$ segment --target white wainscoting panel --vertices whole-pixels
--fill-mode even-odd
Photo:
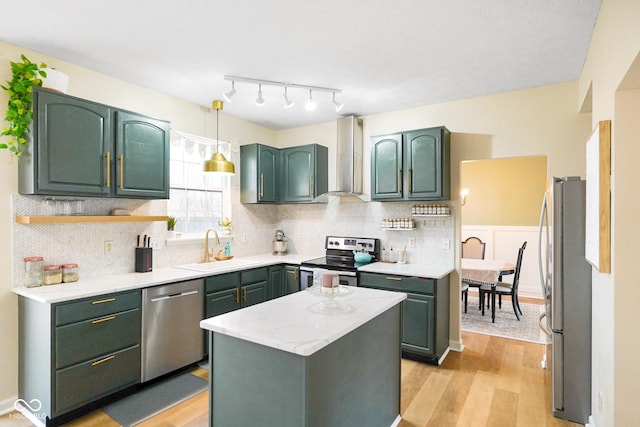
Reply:
[[[542,294],[539,275],[538,260],[538,226],[494,226],[462,225],[461,231],[462,235],[462,241],[469,237],[474,236],[479,238],[486,243],[485,250],[485,259],[499,260],[516,263],[518,250],[526,240],[527,246],[524,252],[520,277],[519,292],[520,296],[542,299]],[[511,277],[507,276],[504,281],[512,281]]]

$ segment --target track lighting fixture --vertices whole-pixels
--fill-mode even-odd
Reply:
[[[342,103],[338,103],[335,98],[336,95],[334,91],[333,93],[332,103],[335,107],[335,111],[338,112],[343,108],[344,104]]]
[[[259,84],[258,92],[258,96],[255,101],[256,104],[261,106],[265,104],[265,99],[264,101],[262,90],[261,88],[262,84]]]
[[[284,107],[287,108],[289,108],[293,106],[294,104],[294,102],[288,98],[287,88],[286,85],[284,89],[284,93],[283,97],[285,101]]]
[[[315,110],[316,109],[316,105],[312,97],[312,92],[313,91],[309,90],[309,98],[305,106],[306,110],[311,111]]]
[[[287,82],[283,82],[257,79],[235,76],[224,75],[224,79],[232,82],[232,90],[223,94],[224,99],[230,102],[230,98],[235,94],[235,82],[254,84],[258,85],[258,95],[255,101],[257,105],[265,105],[265,100],[262,91],[262,85],[275,86],[284,87],[284,108],[291,108],[294,104],[293,100],[289,98],[288,88],[309,90],[309,98],[305,106],[307,110],[312,111],[316,109],[316,104],[312,95],[312,91],[321,92],[330,92],[334,94],[331,101],[337,113],[342,109],[344,104],[336,101],[336,94],[342,93],[340,89],[331,88],[298,84]]]
[[[223,98],[228,102],[231,103],[231,99],[236,92],[235,87],[235,81],[232,81],[232,88],[230,91],[223,94]]]

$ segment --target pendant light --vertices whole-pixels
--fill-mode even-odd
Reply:
[[[219,126],[218,121],[219,111],[223,109],[223,101],[219,100],[214,100],[212,105],[216,112],[216,152],[212,154],[211,158],[204,163],[204,172],[210,172],[225,175],[235,175],[235,165],[231,162],[226,160],[223,154],[218,152],[219,139],[218,134]]]

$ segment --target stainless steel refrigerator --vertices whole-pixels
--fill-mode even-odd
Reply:
[[[591,266],[585,259],[585,204],[586,182],[578,177],[552,178],[545,194],[540,218],[539,249],[540,278],[546,309],[540,320],[540,326],[548,335],[547,351],[543,363],[547,369],[552,389],[552,411],[554,416],[586,425],[591,411],[591,314],[592,307],[591,295]]]

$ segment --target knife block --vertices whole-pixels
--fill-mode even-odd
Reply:
[[[135,249],[135,272],[148,272],[152,271],[153,248],[145,247],[139,247]]]

